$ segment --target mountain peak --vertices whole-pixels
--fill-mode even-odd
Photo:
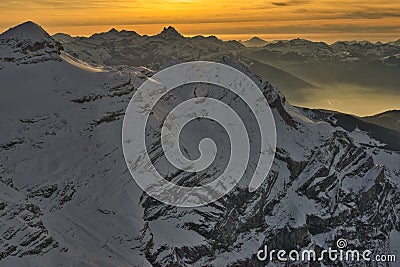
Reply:
[[[267,44],[268,42],[256,36],[255,36],[250,39],[242,42],[245,46],[251,47],[252,46],[263,46]]]
[[[12,28],[0,35],[0,59],[7,58],[7,62],[11,62],[19,64],[26,64],[37,63],[52,60],[60,60],[59,56],[63,48],[61,44],[53,39],[42,27],[31,21],[28,21]]]
[[[119,31],[114,28],[113,28],[109,30],[108,33],[119,33]]]
[[[292,39],[288,42],[295,44],[310,44],[315,42],[302,38],[295,38],[293,39]]]
[[[173,37],[180,37],[178,38],[184,37],[172,26],[167,26],[169,27],[164,27],[162,31],[158,36]]]
[[[95,33],[89,38],[109,38],[114,39],[120,37],[136,37],[140,35],[135,32],[136,31],[128,31],[124,30],[118,31],[117,29],[113,28],[106,32],[96,33]]]
[[[51,40],[50,36],[42,27],[35,23],[31,21],[27,21],[8,30],[2,34],[1,33],[0,38],[10,39],[29,40],[32,42],[38,42]]]
[[[260,38],[256,36],[252,37],[249,41],[265,41]]]

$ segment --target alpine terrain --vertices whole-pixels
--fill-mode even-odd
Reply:
[[[236,41],[225,42],[213,37],[183,37],[172,27],[166,28],[157,36],[140,36],[134,32],[113,30],[87,38],[62,35],[52,37],[34,22],[27,22],[0,34],[0,266],[400,266],[396,263],[357,262],[260,262],[256,253],[266,245],[272,249],[299,250],[336,248],[337,239],[347,239],[349,249],[370,250],[376,255],[395,254],[400,259],[400,132],[348,114],[296,107],[290,104],[281,92],[268,81],[268,72],[261,77],[251,72],[254,61],[238,52],[244,46]],[[137,88],[158,70],[175,63],[198,59],[215,61],[229,65],[245,73],[261,88],[273,111],[278,139],[275,160],[266,180],[255,192],[248,192],[251,169],[228,195],[209,205],[196,208],[179,208],[158,202],[144,193],[130,175],[123,156],[121,140],[122,122],[129,101]],[[176,104],[193,97],[207,96],[216,98],[237,109],[256,144],[259,140],[248,109],[233,95],[206,85],[191,85],[177,88],[172,96],[163,98],[150,120],[147,141],[149,157],[162,169],[166,166],[159,135],[160,125],[168,113]],[[210,121],[199,121],[185,127],[180,145],[190,158],[198,155],[198,141],[205,137],[213,137],[222,153],[229,150],[229,138]],[[226,157],[220,156],[213,164],[214,168],[191,174],[167,169],[171,182],[192,186],[214,179],[226,164]],[[328,51],[330,57],[343,57],[324,45],[317,44]],[[352,47],[350,43],[334,45]],[[267,52],[259,49],[260,56]]]

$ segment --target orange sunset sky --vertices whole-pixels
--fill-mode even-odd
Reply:
[[[33,0],[29,1],[9,0],[1,0],[0,5],[0,28],[1,32],[24,21],[31,20],[41,25],[51,34],[62,32],[74,35],[91,35],[92,33],[106,31],[113,27],[119,29],[134,30],[141,34],[155,34],[161,31],[163,26],[174,25],[183,35],[216,35],[223,39],[247,39],[255,35],[267,40],[299,37],[330,42],[337,40],[364,39],[375,41],[379,40],[384,41],[396,40],[400,38],[400,1],[376,0],[372,1],[366,0],[264,0],[247,1],[239,0],[157,0],[153,1],[135,0],[131,1],[125,0],[106,1],[102,0]]]

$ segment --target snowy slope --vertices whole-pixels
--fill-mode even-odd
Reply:
[[[45,54],[35,54],[38,64],[1,61],[3,68],[0,72],[1,87],[0,110],[1,125],[0,137],[1,221],[0,231],[3,237],[0,256],[2,266],[43,265],[48,266],[66,262],[70,265],[98,265],[131,266],[132,262],[146,262],[145,258],[140,258],[137,251],[130,249],[138,245],[134,238],[140,234],[142,222],[137,198],[141,193],[126,170],[120,145],[121,126],[112,120],[120,118],[135,85],[140,84],[147,71],[143,69],[133,69],[124,73],[102,69],[75,61],[70,56],[62,55],[50,61]],[[36,28],[38,34],[29,33],[29,40],[19,30],[16,35],[5,34],[7,39],[33,43],[42,38],[41,28]],[[44,42],[56,42],[46,36]],[[55,55],[62,54],[59,50]],[[24,30],[31,31],[30,27]]]

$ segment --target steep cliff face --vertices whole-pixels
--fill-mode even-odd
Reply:
[[[266,97],[276,94],[270,103],[274,113],[278,131],[278,144],[275,162],[262,188],[253,193],[249,193],[246,188],[246,182],[240,185],[227,196],[208,206],[194,209],[181,209],[163,205],[145,195],[142,201],[146,223],[141,238],[141,249],[152,264],[156,266],[165,266],[169,264],[183,266],[202,265],[221,266],[264,266],[256,257],[256,252],[266,244],[271,248],[290,250],[295,249],[313,249],[319,251],[330,246],[334,248],[338,239],[343,238],[347,240],[350,248],[362,250],[371,249],[376,254],[388,254],[395,246],[389,237],[394,233],[398,233],[400,224],[397,212],[399,208],[399,153],[366,144],[377,141],[370,138],[367,133],[361,137],[338,127],[331,126],[329,122],[319,120],[313,121],[302,115],[301,111],[289,105],[283,97],[273,89],[263,86]],[[196,177],[185,177],[190,180],[196,181]],[[179,182],[180,177],[176,176],[173,181]],[[331,262],[325,262],[326,266],[333,266]],[[160,153],[155,149],[154,154]]]

